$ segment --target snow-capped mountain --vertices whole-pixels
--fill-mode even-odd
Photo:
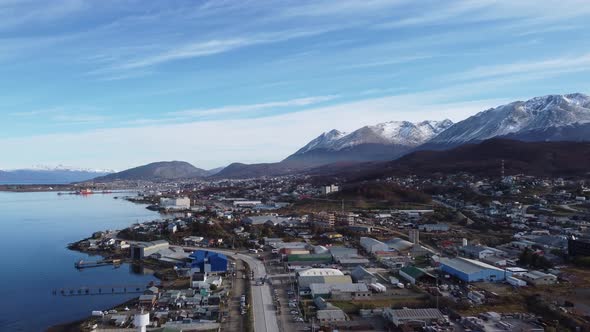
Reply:
[[[333,130],[323,133],[319,136],[311,141],[306,145],[295,153],[304,153],[310,151],[314,149],[330,149],[334,143],[347,135],[347,133],[338,130],[334,129]]]
[[[393,121],[382,123],[376,125],[363,127],[349,134],[334,129],[324,133],[317,137],[295,153],[295,155],[306,153],[315,149],[323,149],[336,151],[352,147],[363,144],[378,144],[393,145],[416,146],[422,144],[451,126],[453,123],[449,119],[441,121],[425,121],[417,123],[413,123],[406,121]]]
[[[517,101],[481,112],[455,124],[429,141],[423,148],[445,148],[455,146],[469,142],[476,142],[499,136],[506,136],[517,138],[519,134],[523,133],[544,131],[550,128],[556,128],[578,124],[590,123],[590,97],[580,93],[561,95],[550,95],[533,98],[527,101]],[[538,140],[543,140],[540,135]],[[586,140],[590,140],[589,136]]]
[[[44,171],[68,171],[78,172],[101,173],[115,173],[117,170],[109,169],[105,169],[85,168],[69,166],[60,164],[56,166],[40,165],[35,165],[29,168],[18,169],[21,170]]]
[[[68,167],[61,165],[55,167],[41,166],[37,165],[30,168],[22,169],[0,170],[0,184],[68,184],[68,183],[85,181],[112,173],[114,172],[110,170],[101,170],[87,169]]]
[[[287,158],[282,162],[292,164],[303,164],[307,166],[314,166],[341,161],[359,161],[390,160],[396,158],[413,148],[427,141],[431,138],[442,132],[453,124],[449,119],[441,121],[426,121],[415,123],[404,121],[391,121],[370,126],[366,126],[349,133],[333,130],[324,133]]]

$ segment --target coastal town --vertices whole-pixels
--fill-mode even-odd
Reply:
[[[352,184],[319,183],[317,178],[293,176],[239,180],[117,183],[110,186],[134,186],[140,195],[123,198],[160,212],[161,218],[119,230],[98,230],[88,238],[72,244],[70,249],[102,255],[104,264],[126,262],[152,270],[159,281],[140,290],[136,300],[116,308],[97,308],[81,326],[85,330],[105,331],[141,328],[157,331],[202,331],[225,330],[263,331],[537,331],[586,330],[590,325],[584,290],[589,284],[590,241],[586,241],[588,224],[590,189],[584,181],[519,175],[487,177],[459,174],[439,177],[391,177],[377,181]],[[99,183],[96,190],[104,190]]]
[[[0,0],[0,85],[4,88],[0,103],[0,253],[0,332],[590,332],[590,0],[278,0],[176,0],[172,1],[102,0]]]

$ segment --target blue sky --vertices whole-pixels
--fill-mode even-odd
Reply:
[[[518,99],[555,93],[590,92],[590,0],[450,1],[368,0],[300,1],[180,1],[0,0],[0,135],[1,169],[63,164],[81,167],[122,169],[157,160],[185,160],[207,169],[237,161],[249,163],[279,161],[318,135],[333,128],[348,131],[362,126],[392,120],[463,119],[487,108]]]

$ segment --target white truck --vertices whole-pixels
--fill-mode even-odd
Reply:
[[[372,283],[368,285],[368,288],[377,293],[382,293],[386,291],[386,286],[382,285],[384,284],[376,283]]]

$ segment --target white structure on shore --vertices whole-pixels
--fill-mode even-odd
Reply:
[[[134,326],[138,328],[138,332],[146,332],[147,326],[148,326],[150,322],[149,313],[144,313],[143,311],[140,313],[135,314],[134,321]]]
[[[160,198],[160,207],[167,209],[190,209],[191,203],[190,199],[187,197],[181,197],[177,198]]]
[[[142,259],[158,252],[161,250],[165,250],[169,248],[169,242],[162,240],[158,240],[151,242],[138,242],[131,245],[130,251],[132,259]]]

